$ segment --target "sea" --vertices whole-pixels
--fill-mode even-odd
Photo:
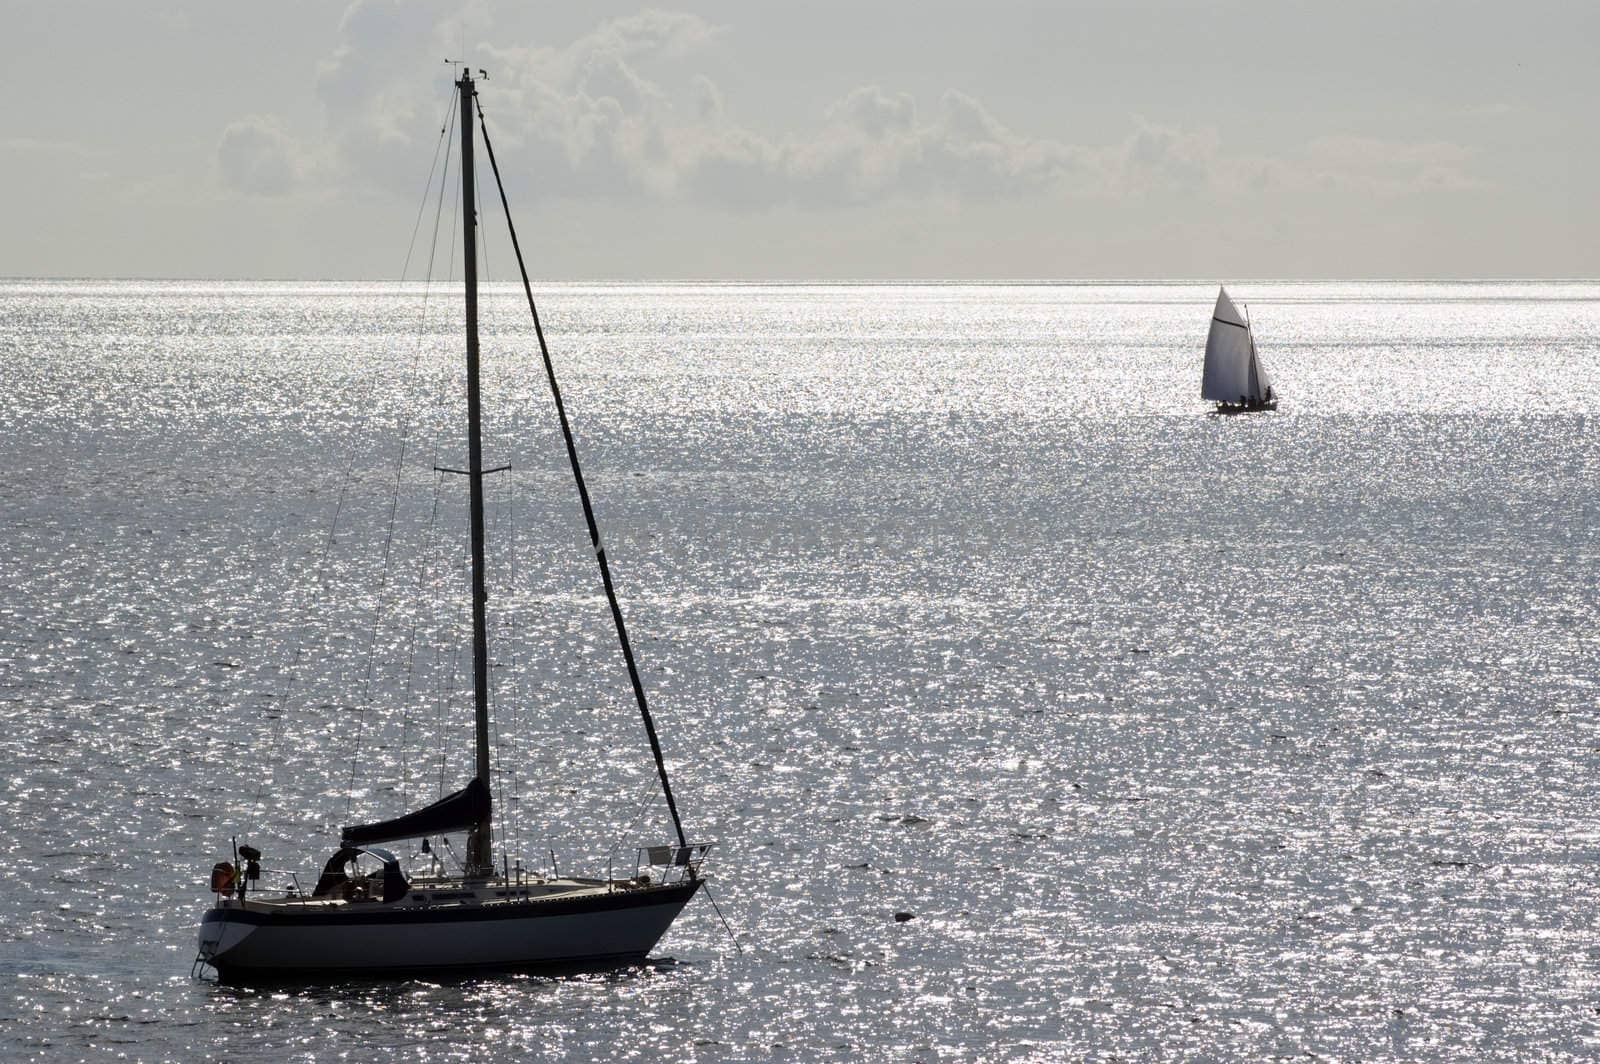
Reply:
[[[644,965],[614,972],[232,987],[191,975],[210,868],[238,843],[260,847],[270,883],[315,874],[345,824],[397,815],[464,784],[472,772],[464,431],[460,293],[435,283],[0,281],[0,1057],[7,1060],[560,1061],[1593,1060],[1600,1052],[1600,283],[1235,283],[1281,403],[1275,412],[1220,417],[1197,394],[1215,284],[537,284],[543,326],[690,841],[709,843],[708,883]],[[492,285],[483,300],[485,454],[488,576],[499,850],[526,874],[634,874],[641,848],[673,837],[603,594],[521,287]],[[458,841],[402,855],[416,867],[458,859]]]

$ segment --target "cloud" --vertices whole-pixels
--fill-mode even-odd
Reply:
[[[810,191],[815,198],[860,202],[884,198],[940,196],[990,198],[1046,189],[1091,178],[1097,167],[1091,153],[1050,140],[1026,137],[1009,129],[972,96],[947,90],[930,120],[920,118],[912,97],[870,85],[855,90],[829,108],[829,124],[809,137],[790,139],[776,147],[778,182]]]
[[[223,131],[215,154],[219,171],[226,185],[237,191],[256,196],[278,196],[294,191],[310,168],[310,163],[298,142],[282,129],[277,120],[269,117],[252,116],[230,123]]]
[[[711,79],[702,74],[697,74],[691,80],[691,90],[696,116],[701,123],[716,123],[722,121],[725,111],[725,104],[722,92]]]
[[[1214,129],[1191,131],[1136,119],[1134,131],[1121,143],[1108,150],[1103,156],[1105,166],[1117,186],[1125,192],[1146,192],[1156,189],[1179,189],[1196,192],[1212,189],[1225,182],[1226,162],[1221,153],[1220,139]]]
[[[879,137],[909,133],[914,129],[916,111],[914,99],[906,93],[888,94],[876,85],[859,87],[827,110],[829,117],[839,124],[856,128],[868,136]]]
[[[1319,183],[1326,187],[1346,189],[1377,196],[1394,196],[1417,192],[1476,189],[1485,185],[1466,170],[1474,152],[1464,146],[1444,141],[1400,142],[1348,135],[1318,137],[1307,144],[1302,157],[1303,168]]]
[[[789,204],[814,207],[939,198],[993,202],[1025,194],[1125,200],[1172,194],[1232,199],[1274,189],[1336,190],[1391,197],[1413,191],[1474,187],[1464,150],[1442,143],[1408,145],[1354,137],[1323,137],[1286,156],[1244,158],[1226,154],[1215,129],[1185,129],[1137,119],[1124,139],[1104,145],[1071,144],[1014,129],[972,95],[950,89],[926,115],[912,96],[868,82],[827,106],[813,128],[774,133],[740,123],[718,84],[692,64],[721,41],[726,29],[691,13],[651,9],[602,22],[564,46],[469,46],[492,75],[482,94],[501,161],[548,197],[643,197],[753,209]],[[354,0],[318,82],[334,139],[353,176],[410,195],[444,107],[437,86],[409,75],[457,49],[464,23],[436,21],[427,8],[401,0]],[[264,194],[294,182],[296,154],[279,129],[258,121],[223,138],[233,157],[223,165],[236,185]],[[490,2],[469,6],[466,20],[486,28],[496,22]]]
[[[643,195],[664,199],[693,199],[733,206],[862,202],[886,198],[937,195],[1002,196],[1082,173],[1089,159],[1082,150],[1017,134],[991,115],[978,100],[957,92],[946,93],[931,118],[922,120],[912,97],[864,84],[827,108],[820,128],[776,137],[732,121],[721,88],[706,74],[682,69],[701,51],[716,44],[725,30],[694,14],[653,9],[602,22],[564,47],[477,47],[493,77],[485,95],[498,149],[519,172],[536,173],[543,194],[572,196]],[[322,70],[319,87],[339,149],[356,172],[387,183],[409,177],[440,105],[416,79],[400,80],[393,72],[417,70],[420,57],[449,48],[447,27],[403,0],[356,0],[345,13],[339,42]],[[659,68],[683,76],[663,80]]]
[[[567,51],[577,55],[607,54],[627,58],[651,54],[659,54],[671,57],[682,57],[709,43],[724,32],[722,28],[690,13],[646,9],[635,15],[606,21],[594,31],[582,38]]]

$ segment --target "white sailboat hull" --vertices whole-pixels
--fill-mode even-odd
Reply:
[[[464,906],[342,906],[331,912],[288,912],[282,908],[227,905],[208,910],[200,930],[200,955],[225,980],[330,974],[384,975],[420,971],[514,970],[598,966],[642,960],[653,948],[699,886],[698,879],[679,884],[555,899],[514,900]]]

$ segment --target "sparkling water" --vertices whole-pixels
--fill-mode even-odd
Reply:
[[[1600,284],[1239,283],[1282,403],[1275,413],[1217,417],[1197,395],[1214,286],[545,286],[541,309],[691,840],[712,842],[711,889],[743,946],[739,952],[702,895],[641,969],[566,979],[525,976],[248,990],[189,980],[207,873],[237,835],[304,880],[333,849],[340,824],[396,815],[463,784],[471,773],[463,489],[462,468],[459,298],[440,285],[4,282],[0,300],[0,1055],[10,1059],[914,1060],[1139,1058],[1592,1059],[1600,1050],[1596,575],[1600,568]],[[485,298],[486,396],[490,513],[497,806],[510,852],[534,870],[631,874],[637,847],[670,837],[518,290],[494,287]]]

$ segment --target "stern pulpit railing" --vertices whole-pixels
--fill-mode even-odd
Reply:
[[[658,882],[664,884],[679,882],[700,878],[700,868],[713,844],[642,846],[636,849],[635,878],[649,869],[660,869]]]

